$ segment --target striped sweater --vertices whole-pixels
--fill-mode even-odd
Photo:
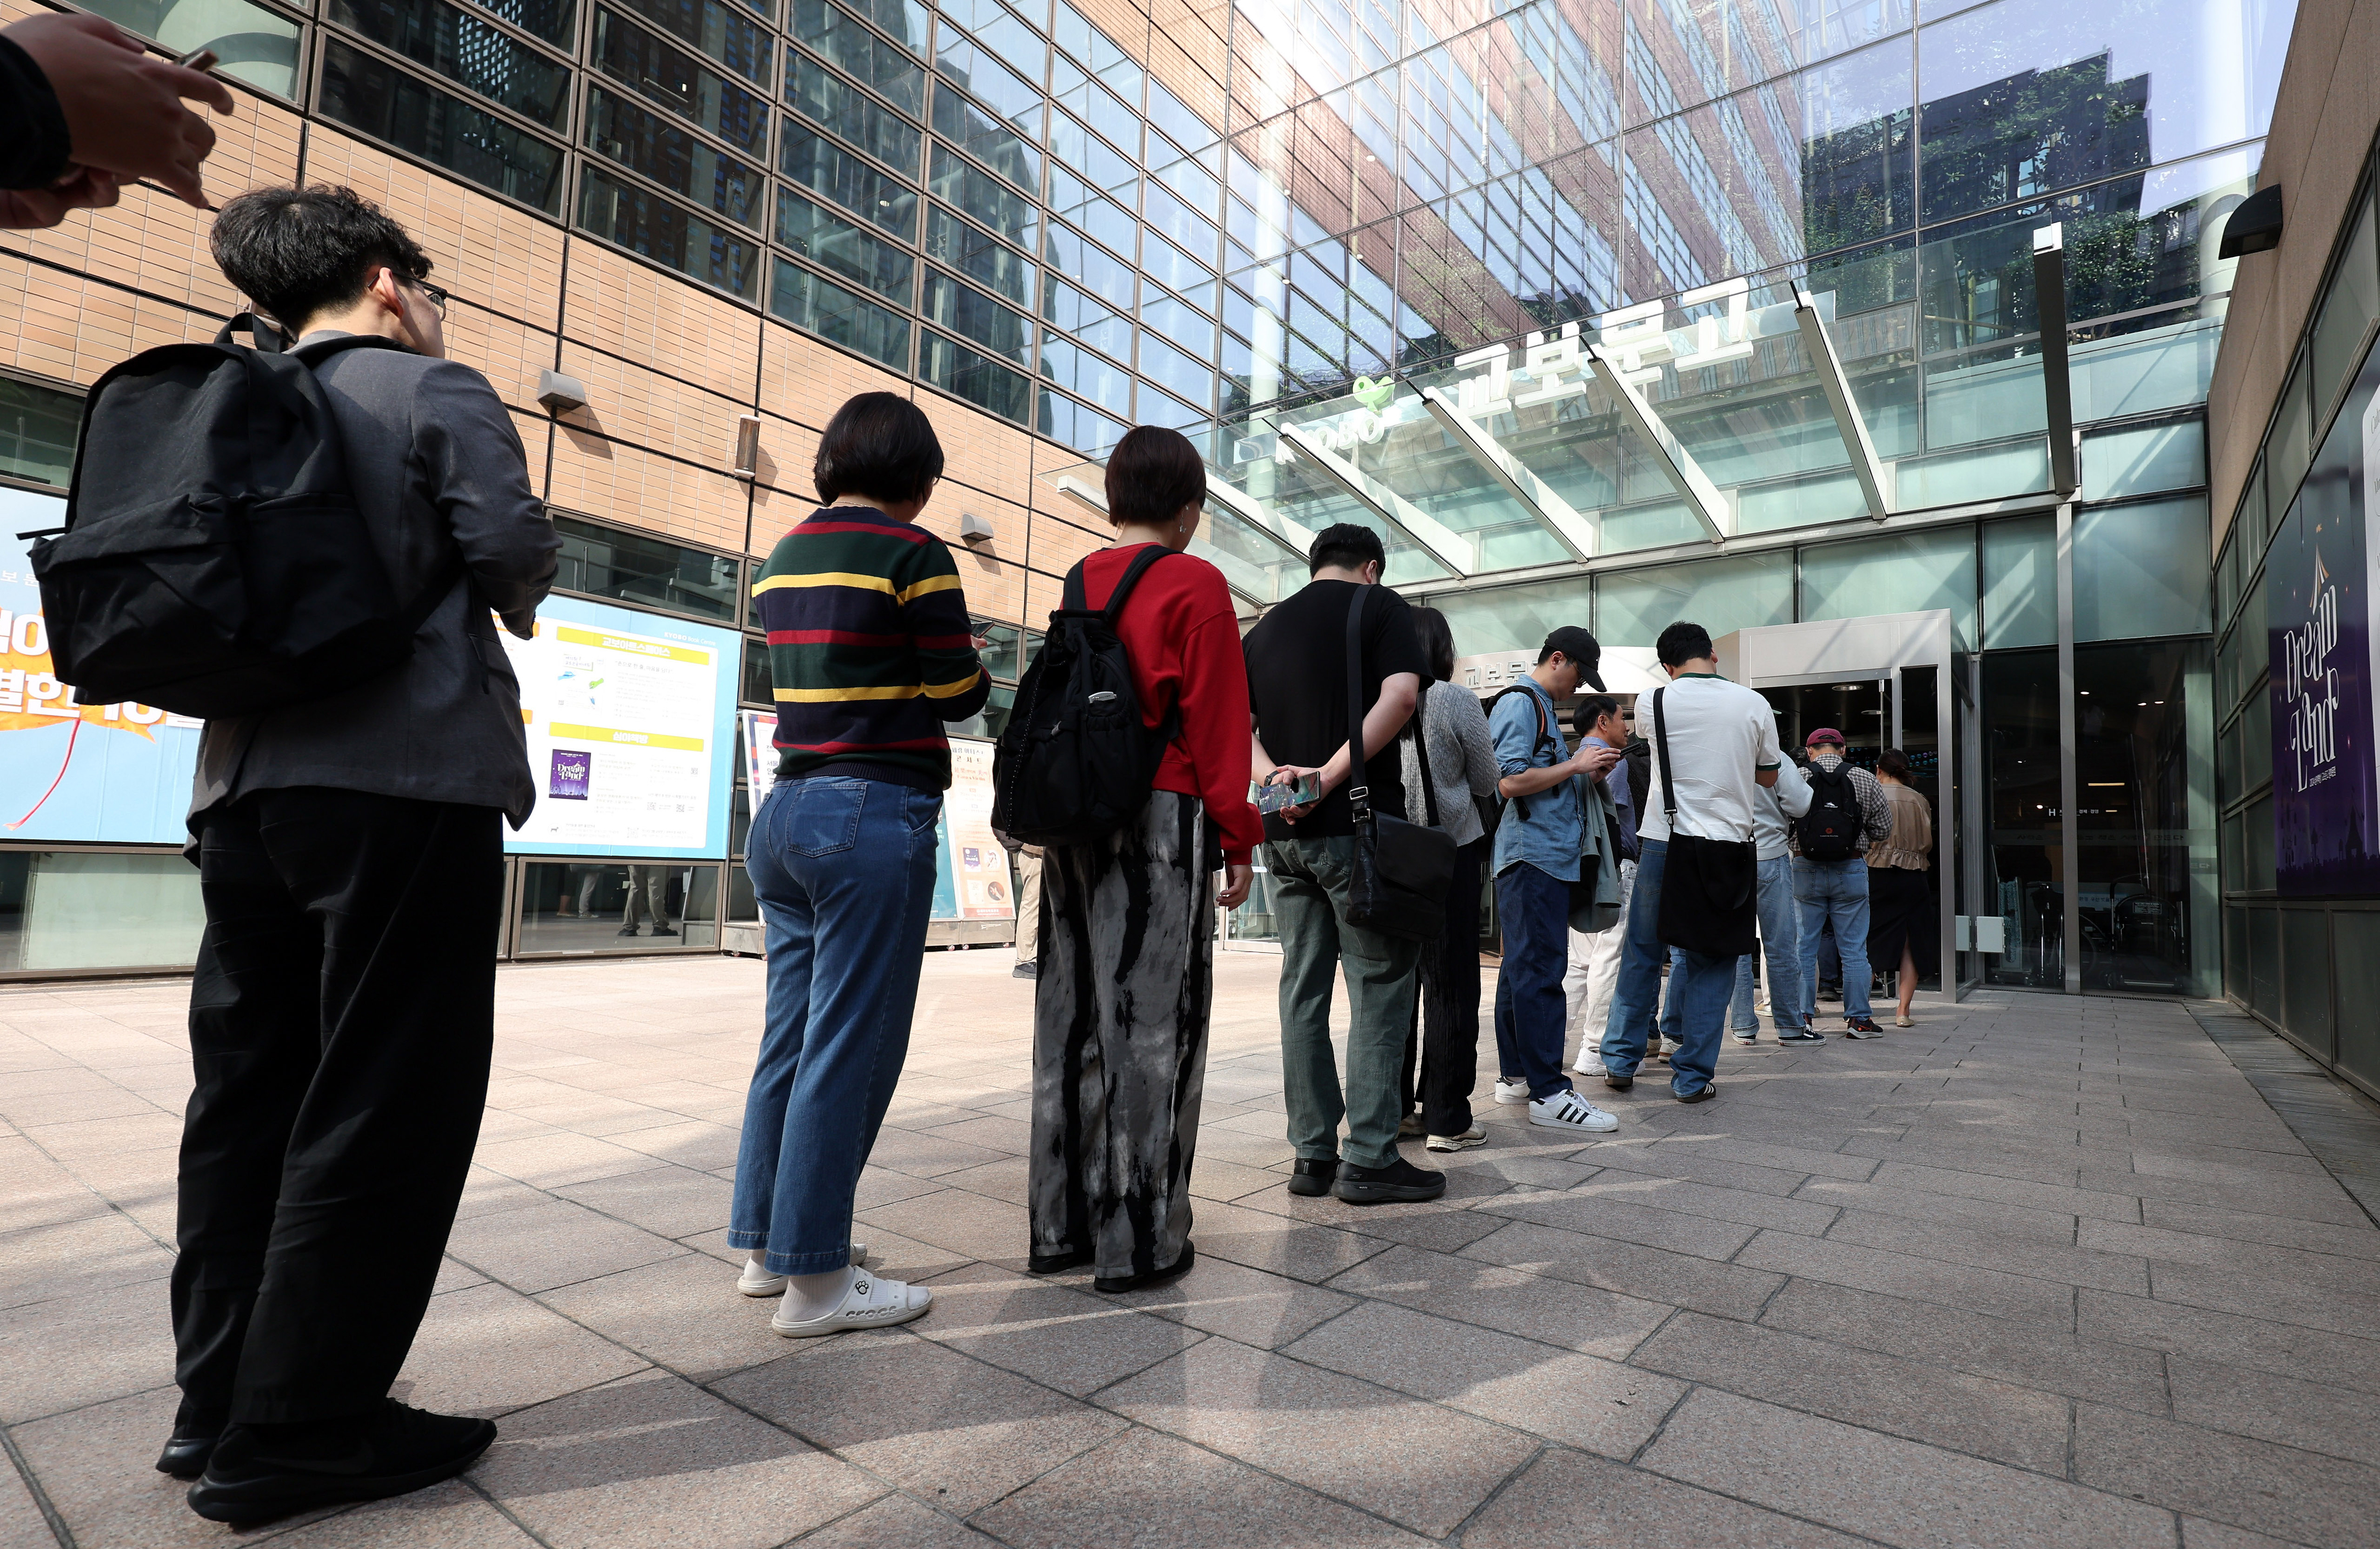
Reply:
[[[780,753],[778,780],[825,773],[881,780],[937,792],[951,785],[951,760],[941,723],[974,716],[986,702],[990,686],[978,657],[959,575],[947,547],[927,531],[867,507],[844,506],[819,510],[780,539],[753,589],[759,616],[766,630],[778,717],[774,744]]]

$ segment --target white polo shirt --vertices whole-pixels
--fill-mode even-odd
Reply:
[[[1660,692],[1671,769],[1676,775],[1679,826],[1684,832],[1713,839],[1746,842],[1755,837],[1757,773],[1777,768],[1783,762],[1772,708],[1763,695],[1713,675],[1685,674],[1671,680]],[[1639,831],[1643,837],[1666,841],[1670,835],[1658,742],[1649,762],[1650,781]],[[1654,741],[1653,693],[1637,698],[1635,726],[1639,735]]]

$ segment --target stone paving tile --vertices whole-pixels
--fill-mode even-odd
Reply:
[[[2191,1264],[2328,1287],[2350,1293],[2368,1293],[2380,1283],[2380,1266],[2366,1259],[2267,1244],[2245,1243],[2228,1238],[2158,1226],[2082,1222],[2077,1239],[2079,1247],[2182,1264]]]
[[[2380,1260],[2380,1229],[2368,1221],[2338,1226],[2164,1201],[2142,1201],[2143,1225],[2159,1228],[2368,1260]]]
[[[1785,1196],[1792,1194],[1811,1174],[1806,1169],[1768,1166],[1723,1159],[1707,1152],[1706,1142],[1694,1138],[1677,1140],[1627,1138],[1597,1148],[1596,1155],[1610,1166],[1636,1174],[1701,1183],[1737,1191]]]
[[[1554,1195],[1507,1196],[1482,1202],[1475,1212],[1722,1262],[1735,1254],[1761,1228],[1634,1202],[1633,1199],[1583,1189]]]
[[[2048,1331],[2033,1319],[2009,1320],[1817,1281],[1792,1280],[1770,1301],[1759,1321],[1764,1325],[1941,1366],[2027,1387],[2160,1413],[2168,1408],[2164,1360],[2153,1349]]]
[[[777,1359],[787,1353],[789,1342],[768,1328],[775,1299],[747,1298],[734,1288],[737,1271],[707,1254],[690,1254],[560,1287],[535,1299],[563,1316],[650,1360],[701,1383]]]
[[[1417,1549],[1430,1542],[1380,1519],[1252,1468],[1167,1436],[1137,1428],[1051,1472],[977,1516],[974,1521],[1014,1549],[1281,1549],[1285,1546],[1328,1545],[1332,1549]]]
[[[2283,1540],[2185,1515],[2180,1517],[2182,1549],[2299,1549]]]
[[[1523,1339],[1467,1327],[1413,1310],[1367,1303],[1324,1325],[1282,1351],[1284,1355],[1443,1404],[1553,1441],[1624,1460],[1640,1448],[1685,1391],[1684,1385],[1646,1371]]]
[[[2009,1236],[1970,1225],[1940,1224],[1861,1210],[1846,1210],[1827,1236],[1828,1241],[1853,1243],[1976,1268],[2015,1268],[2026,1276],[2128,1294],[2141,1294],[2148,1289],[2148,1266],[2139,1255],[2049,1243],[2030,1236]]]
[[[1648,1470],[1907,1549],[2037,1549],[2088,1544],[2094,1549],[2172,1549],[2173,1520],[2166,1511],[2071,1483],[1707,1389],[1694,1392],[1639,1462]]]
[[[2085,1166],[2076,1180],[2079,1188],[2092,1191],[2127,1193],[2141,1201],[2158,1200],[2348,1226],[2370,1223],[2359,1206],[2334,1181],[2283,1175],[2244,1173],[2238,1169],[2224,1169],[2225,1177]]]
[[[2071,1327],[2071,1290],[2063,1285],[1846,1242],[1804,1238],[1780,1232],[1762,1232],[1738,1255],[1738,1264],[2009,1318],[2024,1318],[2063,1332]]]
[[[494,1416],[606,1382],[645,1367],[647,1361],[525,1296],[499,1285],[486,1285],[434,1297],[392,1393],[404,1402],[433,1410]]]
[[[1334,1279],[1332,1287],[1612,1360],[1622,1360],[1674,1310],[1669,1306],[1512,1268],[1401,1247],[1365,1262]]]
[[[1756,1269],[1517,1221],[1463,1250],[1461,1256],[1524,1270],[1546,1277],[1593,1287],[1649,1301],[1693,1308],[1724,1317],[1754,1318],[1785,1277]]]
[[[1127,1293],[1116,1299],[1145,1312],[1260,1348],[1277,1348],[1355,1304],[1351,1296],[1202,1253],[1190,1271],[1168,1286]]]
[[[727,1226],[733,1186],[724,1180],[683,1166],[654,1167],[554,1189],[555,1194],[665,1238],[677,1238]]]
[[[278,1549],[538,1549],[539,1542],[461,1481],[450,1481],[407,1496],[350,1508],[270,1538]],[[255,1542],[254,1531],[237,1534],[237,1543]]]
[[[1759,1227],[1767,1226],[1815,1236],[1823,1235],[1837,1214],[1835,1208],[1804,1189],[1801,1198],[1783,1198],[1770,1191],[1712,1185],[1691,1179],[1665,1177],[1619,1167],[1604,1167],[1590,1180],[1575,1186],[1569,1191],[1576,1197],[1616,1200],[1719,1221]]]
[[[575,1202],[550,1198],[541,1203],[457,1222],[449,1239],[448,1253],[473,1268],[518,1290],[536,1292],[674,1256],[686,1250],[668,1238],[606,1217]]]
[[[717,1393],[941,1509],[963,1517],[1010,1493],[1124,1428],[1124,1420],[965,1357],[932,1341],[896,1329],[795,1343],[815,1347],[711,1384]]]
[[[2380,1522],[2380,1469],[2088,1403],[2076,1406],[2073,1477],[2082,1482],[2236,1526],[2276,1529],[2289,1538],[2325,1549],[2369,1549],[2374,1522]]]
[[[2042,1184],[1912,1163],[1886,1162],[1869,1180],[1876,1184],[1973,1200],[1992,1201],[2074,1215],[2129,1222],[2139,1220],[2141,1202],[2136,1195],[2091,1188],[2081,1189]]]
[[[698,1521],[705,1549],[763,1549],[847,1513],[885,1494],[885,1485],[677,1378],[649,1372],[505,1417],[498,1441],[472,1472],[475,1482],[549,1544],[597,1549],[601,1546],[686,1542],[678,1524]]]
[[[2350,1337],[2302,1325],[2168,1301],[2081,1290],[2076,1298],[2076,1332],[2082,1336],[2176,1353],[2187,1353],[2268,1372],[2380,1394],[2380,1341]]]
[[[801,1538],[802,1549],[998,1549],[995,1541],[905,1496],[894,1493]]]
[[[1196,1208],[1193,1237],[1202,1253],[1299,1280],[1320,1283],[1391,1246],[1388,1240],[1338,1228],[1300,1223],[1285,1216],[1232,1204],[1205,1204]]]
[[[1179,1323],[1146,1315],[1120,1299],[979,1264],[935,1280],[932,1312],[909,1327],[918,1335],[1064,1393],[1082,1397],[1147,1368],[1205,1336]]]
[[[0,1474],[0,1549],[56,1549],[56,1540],[46,1519],[19,1473],[13,1468]]]
[[[2067,1398],[1935,1366],[1767,1327],[1682,1312],[1666,1323],[1632,1356],[1630,1363],[1699,1384],[2037,1471],[2064,1473],[2068,1435]]]
[[[1813,1177],[1799,1187],[1795,1198],[1836,1210],[1895,1216],[1948,1227],[1970,1228],[2059,1246],[2071,1246],[2075,1239],[2076,1217],[2073,1214],[1935,1192],[1900,1185]],[[1822,1230],[1803,1233],[1812,1236],[1828,1235]]]
[[[1099,1396],[1100,1402],[1117,1412],[1439,1538],[1462,1522],[1505,1478],[1536,1453],[1537,1443],[1516,1433],[1440,1409],[1408,1404],[1390,1390],[1275,1354],[1210,1339]]]
[[[1463,1549],[1851,1549],[1861,1541],[1754,1506],[1580,1453],[1555,1448],[1540,1457],[1479,1513],[1463,1534]]]
[[[2360,1291],[2310,1283],[2285,1275],[2253,1274],[2234,1269],[2157,1262],[2151,1265],[2151,1294],[2156,1299],[2293,1323],[2366,1339],[2380,1338],[2380,1276]]]
[[[599,1177],[643,1170],[653,1165],[650,1156],[611,1140],[560,1130],[554,1133],[480,1143],[473,1160],[478,1165],[532,1187],[550,1189]]]
[[[11,1424],[165,1385],[172,1382],[176,1353],[171,1333],[167,1281],[151,1278],[127,1286],[0,1311],[0,1424]]]
[[[171,1273],[173,1257],[150,1236],[120,1215],[113,1214],[26,1228],[0,1237],[0,1310],[61,1299],[79,1299],[127,1284],[163,1279]]]
[[[887,1231],[970,1259],[1009,1263],[1020,1268],[1029,1252],[1029,1229],[1025,1207],[964,1190],[946,1188],[935,1193],[914,1197],[856,1214],[856,1220],[871,1238]]]
[[[943,1186],[988,1197],[1029,1211],[1030,1197],[1027,1159],[1022,1156],[1009,1156],[940,1176],[933,1181]]]
[[[2380,1468],[2380,1395],[2291,1378],[2176,1353],[2168,1357],[2173,1418],[2191,1424],[2280,1444]]]

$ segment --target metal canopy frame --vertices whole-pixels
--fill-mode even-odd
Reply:
[[[2033,255],[2052,489],[2062,501],[2071,496],[2079,485],[2070,369],[2062,223],[2055,223],[2033,231]]]
[[[1448,528],[1409,501],[1329,448],[1299,424],[1281,423],[1279,433],[1333,482],[1366,506],[1408,541],[1424,549],[1454,575],[1468,578],[1480,570],[1476,542]]]
[[[1303,562],[1308,558],[1316,534],[1209,472],[1207,481],[1208,495],[1296,560]]]
[[[1795,316],[1805,355],[1819,375],[1842,441],[1850,455],[1871,517],[1880,523],[1892,514],[1892,493],[1888,487],[1888,476],[1878,457],[1865,421],[1860,414],[1839,354],[1810,292],[1799,284],[1793,289]]]
[[[1423,389],[1425,406],[1450,438],[1500,483],[1509,494],[1580,561],[1594,558],[1599,550],[1600,525],[1585,518],[1549,487],[1475,421],[1464,414],[1442,390],[1431,385]]]
[[[1587,346],[1590,362],[1600,385],[1615,399],[1627,420],[1647,445],[1667,478],[1716,544],[1735,535],[1735,506],[1703,470],[1633,384],[1623,378],[1612,352],[1600,342]]]

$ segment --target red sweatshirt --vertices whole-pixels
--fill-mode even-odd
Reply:
[[[1178,702],[1182,731],[1169,747],[1153,783],[1154,788],[1199,798],[1220,837],[1227,864],[1245,864],[1263,836],[1260,818],[1246,798],[1251,768],[1248,693],[1239,630],[1227,587],[1218,568],[1194,556],[1180,555],[1159,561],[1138,580],[1117,625],[1117,635],[1130,655],[1145,723],[1154,728]],[[1085,602],[1092,608],[1104,607],[1117,581],[1142,546],[1098,550],[1085,559]]]

